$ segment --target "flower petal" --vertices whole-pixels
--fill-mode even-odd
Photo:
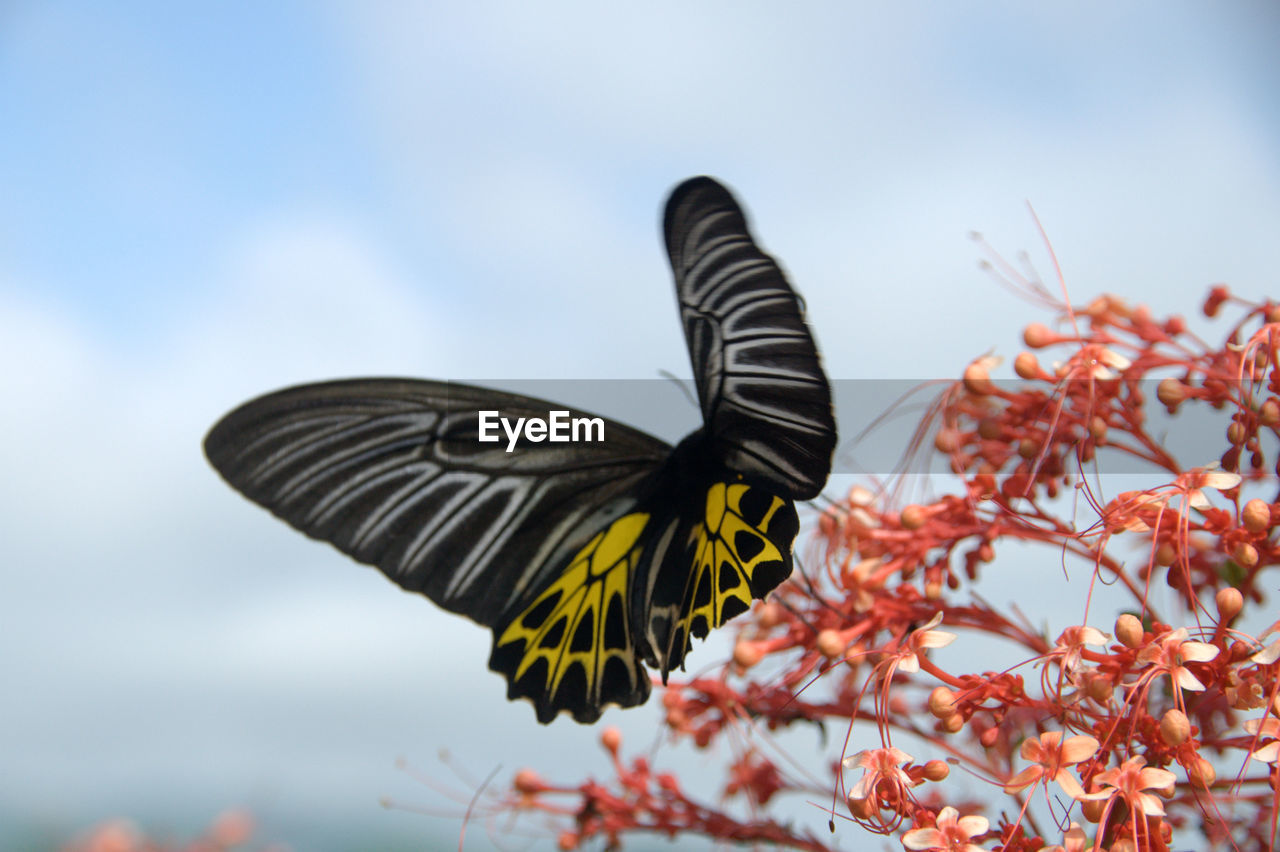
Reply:
[[[1280,719],[1269,716],[1263,719],[1249,719],[1244,722],[1244,727],[1249,733],[1266,737],[1280,737]]]
[[[1063,768],[1055,775],[1054,780],[1071,799],[1080,799],[1084,794],[1083,788],[1075,776],[1070,770]]]
[[[959,812],[955,807],[949,806],[945,806],[938,813],[936,819],[936,824],[943,825],[954,824],[959,816]]]
[[[1081,626],[1078,636],[1079,642],[1086,645],[1105,645],[1108,639],[1108,635],[1094,627],[1088,626]]]
[[[943,612],[939,609],[927,623],[918,628],[915,632],[928,631],[942,622],[943,616]]]
[[[1205,687],[1189,670],[1183,667],[1179,667],[1174,670],[1174,681],[1180,688],[1190,691],[1203,691]]]
[[[902,838],[902,842],[905,848],[912,850],[928,850],[940,847],[945,843],[945,838],[940,830],[934,828],[923,828],[911,830],[905,833]]]
[[[1136,797],[1143,813],[1149,816],[1164,816],[1165,812],[1162,804],[1160,800],[1157,796],[1147,793],[1138,793]]]
[[[1219,653],[1219,648],[1210,644],[1192,641],[1182,642],[1179,648],[1179,652],[1184,660],[1190,662],[1203,662],[1215,659]]]
[[[1102,348],[1098,355],[1099,360],[1111,366],[1121,370],[1127,369],[1132,363],[1128,358],[1119,354],[1108,348]]]
[[[945,631],[931,630],[917,636],[916,642],[917,646],[923,648],[938,648],[947,646],[957,638],[957,635]]]
[[[1140,789],[1161,789],[1176,783],[1177,777],[1173,772],[1157,767],[1144,767],[1139,774]]]
[[[1061,751],[1062,760],[1067,763],[1077,763],[1091,757],[1100,747],[1100,743],[1096,738],[1086,735],[1076,735],[1067,739],[1063,745]]]
[[[1095,362],[1091,372],[1094,377],[1101,380],[1108,380],[1116,378],[1117,374],[1116,372],[1103,365],[1099,362]]]
[[[1250,657],[1250,661],[1264,665],[1268,665],[1280,658],[1280,640],[1277,640]]]
[[[1044,769],[1040,765],[1037,764],[1027,767],[1009,779],[1003,787],[1005,793],[1013,794],[1038,781],[1044,775]]]
[[[1242,478],[1239,474],[1220,470],[1209,470],[1204,473],[1201,482],[1202,487],[1210,487],[1219,490],[1227,490],[1237,486],[1241,483]]]
[[[919,661],[915,653],[907,653],[899,658],[897,664],[897,669],[902,672],[914,673],[919,671]]]

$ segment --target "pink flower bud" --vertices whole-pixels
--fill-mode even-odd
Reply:
[[[1252,544],[1246,542],[1242,542],[1233,550],[1233,557],[1238,564],[1247,568],[1252,567],[1257,564],[1259,557],[1257,550]]]
[[[1211,763],[1197,754],[1186,767],[1188,778],[1192,783],[1204,788],[1211,786],[1216,780],[1216,771]]]
[[[1050,345],[1060,340],[1060,336],[1054,333],[1043,324],[1036,322],[1025,327],[1023,334],[1023,339],[1027,346],[1033,349],[1040,349]]]
[[[1035,379],[1042,375],[1042,373],[1039,363],[1034,354],[1025,351],[1018,354],[1014,361],[1014,369],[1016,374],[1021,378],[1028,380]]]
[[[950,454],[959,449],[962,445],[961,436],[955,429],[944,428],[939,430],[934,439],[934,446],[940,452],[946,454]]]
[[[740,639],[735,644],[733,655],[733,662],[744,669],[751,668],[760,662],[764,655],[758,643]]]
[[[612,754],[616,755],[620,747],[622,740],[622,736],[621,732],[617,727],[609,726],[602,731],[600,738],[601,744]]]
[[[547,790],[547,785],[534,770],[526,768],[521,770],[516,773],[513,784],[515,790],[522,794],[531,795]]]
[[[993,393],[995,389],[990,380],[989,367],[999,362],[999,359],[984,357],[970,363],[965,369],[962,377],[965,388],[971,393],[977,396],[984,396]]]
[[[1157,387],[1157,397],[1163,405],[1171,409],[1175,408],[1187,398],[1187,388],[1182,382],[1175,378],[1169,377],[1160,381]]]
[[[913,504],[903,508],[900,514],[900,520],[902,525],[905,529],[912,530],[918,529],[926,523],[928,519],[928,515],[927,511],[924,507]]]
[[[1141,621],[1135,616],[1129,613],[1123,613],[1117,619],[1115,625],[1115,635],[1120,642],[1128,648],[1135,649],[1141,646],[1144,633]]]
[[[847,642],[838,631],[830,629],[823,629],[817,636],[815,644],[817,649],[821,654],[829,659],[836,659],[843,656],[848,646]]]
[[[933,689],[928,698],[928,708],[930,713],[941,720],[956,713],[956,694],[946,686],[938,686]]]
[[[1163,739],[1168,745],[1176,747],[1190,739],[1191,729],[1190,723],[1185,713],[1177,709],[1170,709],[1164,713],[1161,719],[1159,728]]]
[[[1263,532],[1271,526],[1271,511],[1270,504],[1263,500],[1255,498],[1248,501],[1242,510],[1241,519],[1246,529],[1253,533]]]
[[[785,617],[785,610],[780,604],[770,601],[760,606],[757,612],[757,622],[760,627],[767,630],[781,623]]]
[[[1218,591],[1215,600],[1220,618],[1223,623],[1228,623],[1238,615],[1243,607],[1243,598],[1241,593],[1237,588],[1227,587]]]
[[[930,781],[936,782],[944,780],[949,776],[950,770],[949,766],[945,760],[934,759],[926,762],[923,767],[923,777]]]

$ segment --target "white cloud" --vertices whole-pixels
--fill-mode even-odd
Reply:
[[[229,799],[258,782],[292,802],[344,802],[379,791],[393,755],[450,744],[475,766],[555,763],[566,782],[602,768],[576,726],[537,727],[527,704],[507,705],[503,679],[485,670],[489,635],[289,529],[227,489],[199,456],[202,434],[229,406],[287,383],[366,373],[454,377],[653,376],[658,368],[687,370],[657,227],[663,192],[689,172],[717,172],[738,189],[764,245],[778,256],[805,296],[832,376],[936,378],[992,344],[1011,354],[1029,312],[977,272],[967,231],[978,228],[1010,256],[1026,247],[1050,275],[1023,200],[1040,211],[1077,299],[1106,288],[1190,314],[1204,286],[1219,279],[1258,293],[1278,264],[1274,107],[1230,85],[1235,46],[1188,17],[1148,28],[1143,51],[1130,44],[1131,28],[1106,17],[911,6],[763,12],[732,4],[645,8],[436,6],[342,6],[323,51],[288,32],[291,50],[335,53],[343,89],[190,92],[165,86],[170,49],[115,68],[111,92],[151,82],[121,127],[68,137],[40,167],[57,176],[48,210],[77,210],[83,186],[127,195],[134,183],[92,173],[101,138],[137,140],[137,128],[209,127],[203,96],[218,102],[234,151],[271,115],[287,128],[295,101],[356,100],[348,117],[375,162],[368,177],[314,175],[320,209],[253,165],[180,150],[160,182],[168,198],[190,194],[191,245],[214,245],[215,265],[190,269],[182,313],[126,348],[63,295],[140,282],[8,278],[0,289],[0,459],[0,563],[7,571],[0,620],[18,640],[0,644],[0,666],[23,701],[0,706],[0,752],[17,767],[0,798],[61,804],[112,787],[153,790],[190,776]],[[46,71],[49,103],[88,69],[32,37],[22,53]],[[137,150],[117,144],[112,175],[150,174],[167,137],[160,133]],[[94,234],[57,233],[66,246],[109,246],[136,222],[93,221]],[[608,714],[648,743],[656,709]],[[123,20],[103,38],[157,48],[140,24]],[[154,204],[153,185],[111,211]],[[217,68],[228,53],[193,58]],[[231,217],[232,230],[201,230]]]
[[[200,439],[224,405],[286,381],[354,372],[406,372],[453,339],[406,288],[389,260],[348,228],[295,220],[259,229],[230,253],[219,301],[170,330],[155,362],[141,363],[78,327],[56,304],[24,301],[6,292],[0,305],[0,358],[25,368],[0,373],[0,395],[21,401],[0,422],[6,453],[0,510],[6,584],[0,614],[10,640],[0,647],[9,692],[25,696],[0,708],[0,745],[10,768],[4,799],[51,812],[115,801],[118,789],[164,788],[199,767],[191,787],[214,806],[235,801],[261,783],[289,789],[291,803],[378,794],[394,784],[389,761],[402,751],[446,743],[460,703],[493,707],[466,716],[493,723],[492,737],[473,756],[498,760],[528,752],[534,721],[527,705],[507,708],[503,679],[487,671],[489,632],[396,589],[375,571],[296,534],[225,487],[200,456]],[[315,772],[317,760],[333,771]]]

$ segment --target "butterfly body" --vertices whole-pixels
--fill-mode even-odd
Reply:
[[[557,443],[521,437],[512,446],[484,439],[481,412],[496,410],[513,419],[545,417],[563,404],[456,383],[409,379],[352,379],[288,388],[253,400],[222,418],[205,440],[210,462],[234,487],[295,527],[380,570],[399,585],[492,629],[495,641],[488,666],[508,679],[508,698],[529,698],[541,723],[565,711],[581,722],[593,722],[608,703],[629,706],[643,702],[651,691],[647,664],[663,678],[682,664],[692,642],[746,609],[789,576],[798,524],[794,501],[816,496],[829,471],[835,436],[829,389],[796,297],[774,262],[751,242],[740,208],[724,188],[707,178],[695,178],[675,189],[663,220],[704,423],[675,447],[607,419],[600,442]]]

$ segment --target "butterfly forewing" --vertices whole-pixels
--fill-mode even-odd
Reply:
[[[454,383],[391,379],[335,381],[292,388],[261,397],[229,413],[208,435],[205,450],[211,462],[231,485],[306,534],[330,542],[358,560],[376,566],[402,587],[425,594],[441,606],[491,626],[533,588],[550,582],[555,556],[592,538],[592,520],[602,506],[630,492],[659,466],[670,447],[622,424],[607,423],[603,443],[524,443],[507,453],[505,442],[480,442],[477,411],[495,409],[511,416],[546,416],[553,403]]]
[[[829,474],[836,433],[829,386],[799,302],[777,263],[754,244],[741,209],[728,191],[710,178],[694,178],[678,186],[669,200],[664,219],[664,230],[706,429],[717,455],[728,469],[764,480],[782,497],[808,500],[819,493]]]

